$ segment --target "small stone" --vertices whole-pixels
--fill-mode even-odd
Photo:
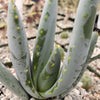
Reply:
[[[81,96],[75,96],[77,95],[74,96],[73,94],[72,99],[73,100],[82,100]]]
[[[1,98],[4,98],[4,95],[2,94],[0,94],[0,99],[1,100]]]
[[[98,93],[100,93],[100,84],[96,85],[95,86],[95,91]]]
[[[70,96],[66,96],[64,100],[72,100],[72,97]]]
[[[33,98],[29,99],[32,100],[36,100]]]
[[[16,96],[10,99],[11,100],[21,100]]]
[[[83,83],[81,82],[80,81],[77,85],[77,87],[82,87]]]
[[[77,95],[81,94],[80,93],[79,90],[75,89],[73,89],[73,92]]]
[[[5,97],[0,100],[9,100],[9,98]]]
[[[7,89],[6,90],[5,92],[4,92],[7,98],[12,98],[14,95],[12,92]]]

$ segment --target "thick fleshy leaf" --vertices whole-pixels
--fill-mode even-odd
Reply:
[[[18,80],[11,74],[9,70],[7,70],[7,69],[0,61],[0,82],[1,82],[10,90],[19,97],[23,100],[29,100],[29,96],[28,95],[20,84]]]
[[[33,55],[32,70],[33,80],[35,87],[36,89],[37,87],[37,85],[38,77],[40,73],[46,64],[52,52],[54,43],[55,30],[56,24],[57,8],[57,0],[46,0],[46,1],[43,11],[40,22],[37,35],[36,42]]]
[[[27,40],[23,24],[21,18],[19,14],[19,12],[16,6],[13,1],[14,0],[10,0],[9,6],[8,9],[7,29],[8,39],[9,47],[11,55],[11,59],[16,73],[18,78],[21,83],[21,84],[23,87],[31,96],[37,97],[39,97],[35,95],[34,92],[36,92],[35,89],[32,84],[31,78],[28,77],[32,77],[30,75],[30,71],[31,63],[29,51],[28,46]]]
[[[84,72],[88,65],[88,62],[90,58],[91,57],[95,47],[95,45],[97,41],[98,37],[98,33],[97,32],[93,32],[92,36],[89,50],[87,58],[85,64],[82,65],[82,69],[79,75],[76,79],[73,84],[73,87],[71,88],[70,88],[69,92],[72,88],[75,87],[81,78]],[[63,98],[66,94],[67,92],[68,94],[68,90],[64,91],[61,95]]]
[[[52,85],[57,81],[60,67],[61,57],[59,48],[57,46],[56,50],[54,50],[50,57],[48,62],[40,74],[40,75],[38,79],[38,88],[40,92],[43,92],[49,89],[49,87],[50,89]]]

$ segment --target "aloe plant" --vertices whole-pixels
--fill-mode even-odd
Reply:
[[[8,40],[11,57],[12,62],[18,79],[17,79],[6,69],[2,63],[0,63],[0,81],[4,84],[13,92],[23,100],[29,100],[30,97],[34,97],[36,99],[41,99],[45,100],[49,98],[53,98],[56,97],[60,98],[64,96],[70,92],[76,85],[80,79],[87,66],[89,58],[91,57],[98,36],[96,31],[92,34],[92,32],[94,24],[97,7],[98,1],[100,0],[80,0],[80,1],[76,17],[74,28],[72,34],[72,36],[66,58],[62,67],[60,67],[61,57],[60,50],[58,45],[53,51],[56,22],[57,10],[57,0],[46,0],[46,1],[41,18],[39,26],[35,44],[32,61],[31,62],[30,55],[27,40],[23,24],[18,10],[13,0],[10,0],[8,11],[8,22],[7,26]]]

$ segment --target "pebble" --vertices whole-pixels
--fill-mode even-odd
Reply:
[[[33,98],[29,99],[32,100],[36,100]]]
[[[98,93],[100,93],[100,84],[96,85],[95,86],[95,91]]]
[[[0,100],[9,100],[9,98],[5,97]]]
[[[64,100],[72,100],[72,97],[71,96],[67,96],[67,98],[66,96]]]
[[[15,96],[16,97],[14,97],[9,100],[21,100],[19,98]]]

